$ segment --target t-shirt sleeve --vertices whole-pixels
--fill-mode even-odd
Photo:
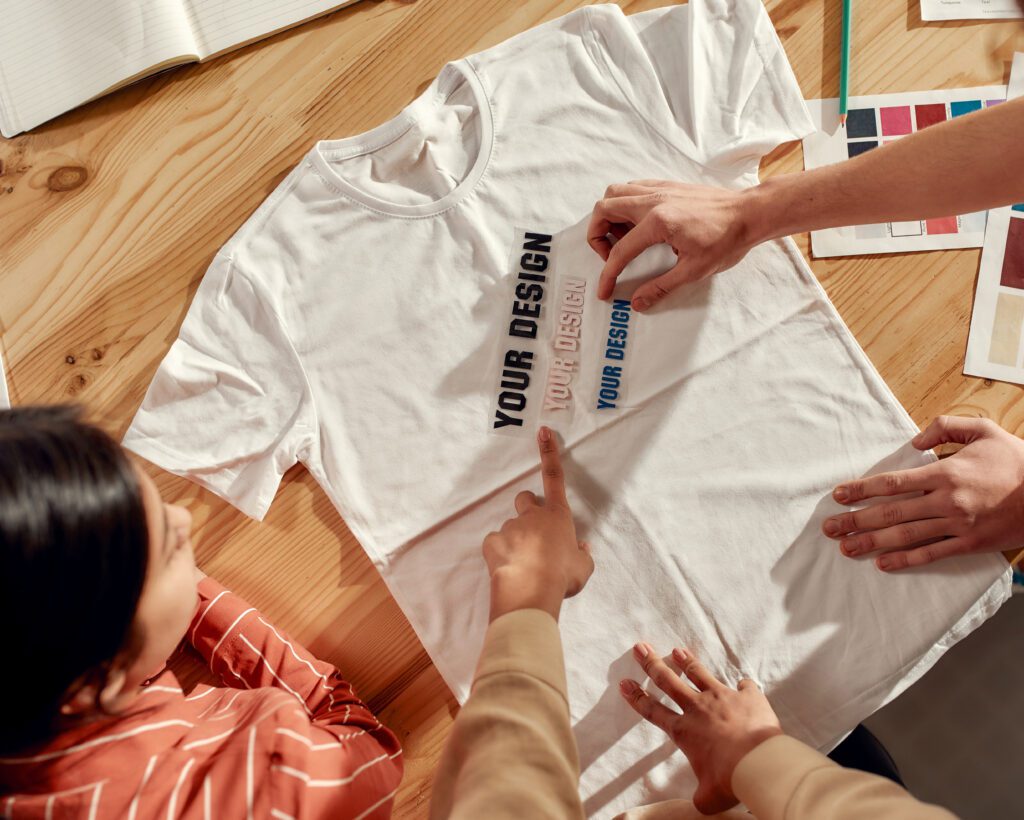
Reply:
[[[262,520],[285,471],[299,460],[315,438],[316,426],[310,391],[300,362],[274,301],[227,256],[218,256],[207,271],[176,339],[162,363],[123,441],[124,446],[163,468],[193,480],[221,496],[253,518]]]
[[[749,173],[755,170],[761,157],[779,144],[804,137],[814,130],[798,84],[770,18],[760,0],[692,0],[688,3],[625,16],[617,6],[590,7],[596,57],[641,118],[689,157],[708,167]]]

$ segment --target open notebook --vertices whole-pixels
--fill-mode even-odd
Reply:
[[[7,138],[26,131],[70,109],[138,79],[174,65],[200,61],[350,4],[353,0],[131,0],[0,0],[0,131]]]

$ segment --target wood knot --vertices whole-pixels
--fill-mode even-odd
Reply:
[[[65,358],[65,362],[70,365],[71,365],[75,364],[76,358],[72,355],[67,355]]]
[[[88,172],[84,167],[78,166],[62,166],[53,171],[49,176],[47,181],[47,185],[50,190],[57,192],[64,192],[72,190],[79,187],[87,181],[88,177]]]

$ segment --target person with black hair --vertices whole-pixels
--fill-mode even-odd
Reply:
[[[152,480],[131,463],[121,447],[73,407],[25,408],[0,412],[0,619],[5,625],[5,673],[0,678],[0,817],[13,818],[277,817],[375,818],[388,816],[403,770],[399,741],[360,700],[334,667],[317,659],[237,597],[197,570],[190,541],[191,516],[185,508],[164,502]],[[223,679],[224,687],[198,686],[187,696],[164,663],[185,638]]]

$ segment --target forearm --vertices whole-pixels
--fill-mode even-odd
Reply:
[[[234,687],[257,688],[266,686],[284,689],[301,701],[311,719],[326,726],[353,726],[371,731],[381,728],[379,723],[333,666],[318,659],[285,632],[266,621],[257,610],[208,577],[199,584],[200,606],[187,634],[188,640],[226,684]]]
[[[548,613],[536,610],[519,610],[495,620],[488,630],[470,697],[456,719],[435,778],[430,817],[450,819],[487,817],[496,820],[526,817],[583,818],[578,792],[578,758],[567,707],[565,674],[557,626]]]
[[[900,786],[882,777],[844,768],[790,737],[778,736],[762,743],[741,760],[732,776],[732,784],[735,794],[759,820],[860,820],[865,817],[874,820],[955,820],[954,816],[944,809],[918,801]]]
[[[933,126],[835,165],[769,179],[744,194],[745,219],[753,241],[757,242],[801,232],[840,226],[921,219],[969,213],[1024,201],[1024,112],[1024,97],[973,114]]]

